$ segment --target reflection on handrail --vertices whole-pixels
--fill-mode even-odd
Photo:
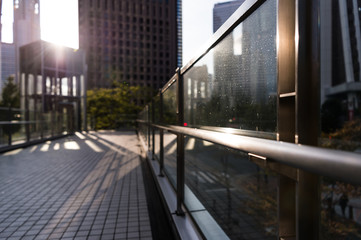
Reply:
[[[11,121],[0,121],[0,125],[6,125],[21,124],[32,124],[39,123],[43,123],[46,121],[20,121],[15,120]]]
[[[153,127],[159,128],[177,134],[183,134],[218,144],[234,149],[262,156],[270,160],[314,173],[354,183],[361,184],[361,154],[337,150],[333,150],[276,141],[251,137],[235,135],[231,134],[198,129],[176,126],[169,126],[152,124]]]

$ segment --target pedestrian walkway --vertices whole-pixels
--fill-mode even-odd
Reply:
[[[152,239],[152,234],[143,179],[137,135],[133,132],[107,132],[76,133],[76,135],[34,146],[17,150],[0,155],[0,239]]]

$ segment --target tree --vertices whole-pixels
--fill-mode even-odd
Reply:
[[[18,87],[14,82],[14,78],[12,77],[8,77],[7,82],[6,82],[2,92],[2,100],[0,103],[0,107],[6,108],[6,110],[2,108],[2,111],[0,115],[0,121],[8,121],[19,120],[19,114],[14,114],[16,113],[12,110],[15,108],[19,108],[20,106],[20,92]],[[2,125],[3,131],[5,134],[9,136],[9,142],[11,142],[11,140],[10,136],[15,133],[18,132],[21,126],[19,125],[10,124],[8,125]]]
[[[147,98],[142,101],[147,102],[151,99],[143,93],[151,91],[150,89],[138,86],[130,86],[125,83],[120,83],[114,82],[111,88],[104,88],[89,90],[87,92],[87,114],[92,126],[95,130],[104,129],[116,129],[122,126],[126,122],[130,120],[135,120],[138,113],[143,107],[137,104],[137,100],[140,97]]]
[[[14,78],[10,76],[11,77],[8,77],[2,92],[2,101],[0,102],[0,106],[4,107],[13,108],[19,108],[20,106],[20,94],[18,86],[14,83]]]

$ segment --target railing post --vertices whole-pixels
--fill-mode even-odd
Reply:
[[[161,177],[165,176],[163,175],[164,165],[164,131],[163,129],[160,129],[160,163],[159,176]],[[163,123],[163,94],[161,89],[160,91],[160,107],[159,105],[160,113],[160,123]]]
[[[301,144],[318,146],[320,110],[320,79],[319,26],[319,8],[320,0],[298,0],[296,9],[298,33],[299,38],[298,43],[297,69],[296,90],[296,143]],[[319,176],[299,169],[299,176],[296,195],[297,203],[297,239],[319,239],[320,213],[320,201]]]
[[[184,201],[184,196],[185,174],[184,151],[184,134],[177,134],[177,207],[176,214],[181,216],[185,214],[182,208],[182,205]],[[177,73],[177,123],[179,126],[183,126],[184,120],[184,107],[183,84],[183,78],[178,67],[176,71]]]
[[[12,128],[13,128],[11,123],[9,125],[9,130],[8,141],[8,145],[11,146],[12,144]],[[8,120],[10,123],[12,119],[11,107],[9,107],[8,116]]]
[[[154,145],[155,141],[155,130],[154,126],[151,126],[152,130],[152,160],[155,160],[155,143]],[[155,109],[154,98],[152,98],[152,124],[156,123],[155,122]]]
[[[278,100],[278,140],[298,144],[317,145],[319,121],[319,83],[318,20],[319,0],[279,0],[278,7]],[[297,176],[294,180],[286,176],[279,175],[278,211],[279,229],[279,238],[286,239],[319,239],[319,182],[317,176],[301,170],[297,170]]]
[[[147,110],[148,115],[147,118],[147,131],[148,135],[147,133],[148,137],[147,137],[148,139],[148,149],[146,150],[150,151],[150,121],[151,117],[150,119],[151,114],[150,109],[148,104],[147,108],[148,112]]]
[[[296,72],[296,61],[295,63],[296,55],[295,37],[296,21],[296,4],[297,0],[279,0],[278,7],[278,24],[277,28],[278,40],[277,44],[278,48],[278,115],[277,120],[278,129],[277,140],[281,141],[295,143],[295,118],[296,110],[295,106],[296,98],[295,80]],[[279,175],[278,186],[278,239],[291,239],[296,238],[296,182],[295,180],[283,175]]]

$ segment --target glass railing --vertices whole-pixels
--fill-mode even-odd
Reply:
[[[139,116],[138,129],[153,165],[159,167],[155,172],[160,183],[164,175],[175,193],[177,204],[169,205],[170,211],[178,216],[188,215],[195,224],[202,237],[209,239],[330,239],[361,239],[361,187],[361,157],[359,153],[361,139],[358,134],[360,127],[358,103],[361,86],[356,84],[325,89],[320,70],[325,64],[320,55],[320,28],[327,19],[323,18],[325,6],[317,1],[301,2],[274,0],[251,0],[245,2],[215,34],[200,53],[177,72]],[[334,99],[338,98],[338,104],[321,104],[327,94]],[[348,89],[356,94],[342,94]],[[347,101],[353,103],[352,108],[347,106]],[[326,6],[328,12],[332,7]]]
[[[22,109],[6,108],[0,107],[0,114],[1,118],[0,123],[0,151],[6,151],[6,150],[24,146],[33,142],[40,141],[52,138],[66,135],[72,133],[71,128],[70,130],[66,115],[53,116],[50,114],[42,113],[39,111],[26,111]]]

